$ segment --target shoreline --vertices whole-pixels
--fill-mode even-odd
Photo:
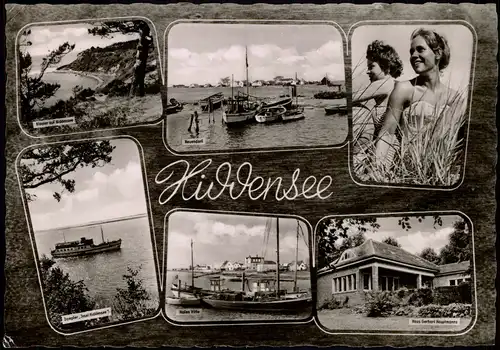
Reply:
[[[61,70],[55,70],[49,73],[65,74],[69,73],[89,78],[94,80],[98,83],[95,89],[102,87],[105,83],[105,80],[97,75],[96,73],[85,72],[81,71],[77,71],[69,69],[65,69]]]

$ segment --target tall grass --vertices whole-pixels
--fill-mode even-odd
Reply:
[[[407,121],[404,114],[394,135],[375,135],[374,139],[367,142],[360,131],[370,128],[375,130],[376,126],[367,124],[372,123],[372,118],[353,114],[353,120],[356,121],[353,135],[354,165],[354,171],[361,180],[388,183],[398,183],[437,186],[451,186],[457,183],[463,170],[465,141],[465,128],[467,120],[462,97],[466,94],[462,93],[450,97],[454,102],[439,110],[435,108],[431,116],[424,117],[419,109],[410,106],[406,114]],[[375,152],[377,142],[386,142],[389,148],[388,155],[382,160],[377,158]],[[369,115],[375,111],[371,110],[369,112],[363,111],[364,115]]]

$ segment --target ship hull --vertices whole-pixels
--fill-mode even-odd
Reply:
[[[302,298],[284,299],[269,301],[235,301],[219,300],[207,298],[203,298],[202,303],[206,306],[216,309],[233,310],[255,312],[296,312],[310,307],[312,303],[311,298]]]
[[[93,247],[85,247],[82,249],[77,249],[66,251],[62,251],[52,250],[51,254],[53,258],[62,258],[73,257],[84,256],[102,253],[107,252],[116,251],[121,249],[121,239],[119,240],[101,244]]]
[[[237,124],[254,121],[253,120],[257,112],[255,109],[254,111],[250,111],[241,113],[224,113],[223,115],[223,119],[224,123],[228,124]]]

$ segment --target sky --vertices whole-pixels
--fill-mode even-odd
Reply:
[[[249,80],[270,80],[279,75],[292,78],[296,75],[300,79],[319,81],[326,75],[335,80],[345,80],[342,41],[342,36],[336,28],[330,25],[238,24],[182,23],[172,27],[168,34],[167,43],[168,65],[168,85],[181,84],[188,85],[192,83],[202,84],[206,83],[217,84],[221,78],[234,76],[235,80],[245,80],[245,45],[248,51]]]
[[[70,178],[76,181],[74,193],[63,192],[61,201],[57,202],[53,197],[54,190],[61,193],[61,185],[49,183],[26,191],[37,196],[35,200],[28,203],[29,212],[34,232],[38,231],[67,226],[76,226],[95,221],[101,221],[133,215],[146,214],[147,210],[145,193],[139,153],[137,146],[131,139],[116,139],[109,142],[116,147],[111,154],[112,158],[111,162],[99,168],[83,167],[76,170],[63,178]]]
[[[58,65],[52,68],[70,63],[76,59],[78,53],[92,47],[105,47],[115,43],[120,42],[135,40],[139,38],[139,34],[135,33],[126,35],[118,33],[113,33],[112,37],[108,38],[93,35],[88,33],[88,29],[93,28],[95,24],[89,23],[75,23],[71,24],[61,24],[29,27],[31,34],[26,38],[20,37],[19,42],[21,50],[29,52],[33,60],[32,73],[40,71],[40,66],[43,57],[49,54],[52,50],[56,49],[62,44],[66,42],[75,45],[74,51],[66,55]],[[22,46],[23,40],[29,40],[33,44],[30,46]]]
[[[190,240],[193,239],[194,265],[203,264],[220,266],[225,260],[244,263],[245,257],[249,256],[262,255],[265,246],[267,247],[265,256],[266,260],[276,261],[276,218],[272,220],[268,244],[264,246],[264,235],[267,217],[245,215],[206,213],[179,211],[173,213],[168,217],[167,250],[167,269],[188,268],[191,264]],[[294,262],[297,244],[297,219],[287,218],[279,218],[280,242],[280,263]],[[303,238],[299,236],[299,261],[303,260],[309,265],[309,251]],[[307,238],[308,230],[304,223],[299,222]]]
[[[369,25],[357,27],[354,31],[351,39],[352,55],[353,83],[353,89],[356,90],[369,84],[369,80],[366,71],[366,50],[369,44],[375,40],[381,40],[386,44],[391,45],[398,53],[403,63],[403,74],[397,79],[402,81],[411,79],[416,76],[412,68],[409,60],[410,56],[409,52],[411,43],[410,38],[412,33],[415,29],[422,28],[434,30],[447,39],[450,50],[450,62],[448,66],[444,71],[442,77],[442,82],[457,91],[464,91],[468,86],[470,77],[473,49],[473,36],[470,30],[466,26],[455,24],[448,24],[446,25]]]
[[[434,227],[434,218],[427,215],[421,223],[414,217],[410,217],[411,228],[407,231],[398,224],[399,217],[392,217],[378,218],[377,222],[381,227],[377,230],[371,230],[370,227],[365,234],[365,238],[381,242],[388,237],[395,238],[401,245],[403,249],[413,254],[417,255],[425,248],[430,247],[434,249],[437,254],[449,242],[449,236],[453,231],[453,223],[461,219],[461,217],[454,215],[442,215],[442,225]]]

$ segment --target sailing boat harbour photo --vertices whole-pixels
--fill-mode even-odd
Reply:
[[[166,314],[169,319],[178,322],[196,322],[282,320],[303,320],[308,318],[312,311],[312,303],[308,244],[309,236],[307,226],[299,220],[290,218],[233,215],[197,212],[179,211],[170,215],[168,219],[169,230],[167,260],[167,273]]]
[[[348,123],[345,93],[345,69],[343,59],[343,43],[341,33],[332,25],[262,24],[182,23],[173,26],[168,33],[167,92],[169,104],[163,109],[166,116],[166,143],[174,150],[180,152],[215,150],[236,150],[296,147],[330,146],[342,144],[348,136]]]

